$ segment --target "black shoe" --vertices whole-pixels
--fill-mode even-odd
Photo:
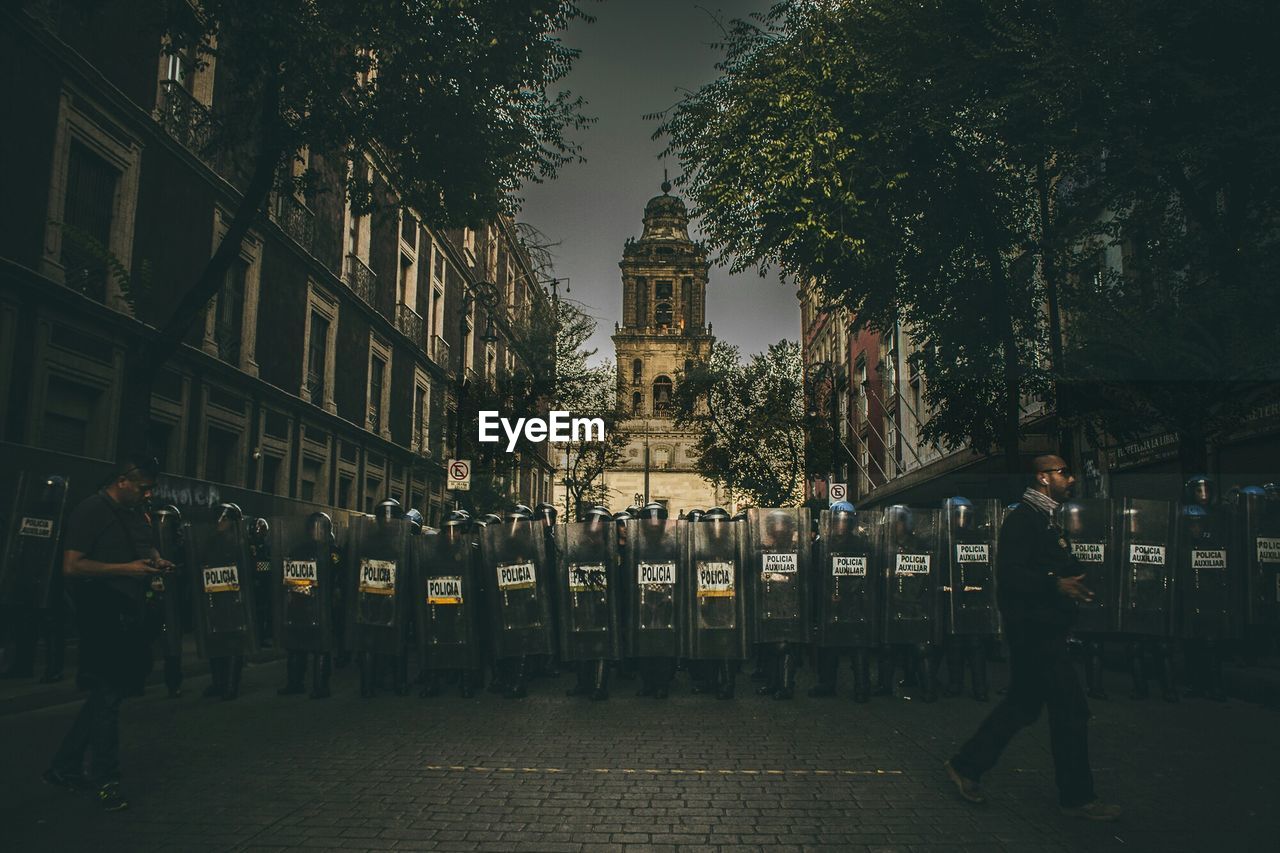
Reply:
[[[984,703],[989,701],[989,696],[987,691],[983,690],[984,691],[976,691],[972,694],[975,701]]]
[[[89,789],[94,786],[81,774],[65,773],[51,767],[43,773],[41,778],[46,784],[74,792],[81,792]]]
[[[790,688],[781,688],[773,692],[773,698],[776,700],[789,700],[793,699],[793,690]]]
[[[855,703],[860,704],[865,704],[869,702],[871,697],[870,693],[866,691],[861,692],[855,691],[852,698]]]
[[[658,687],[653,694],[654,698],[660,700],[667,699],[669,695],[669,691],[667,687]]]
[[[1086,692],[1089,699],[1105,700],[1109,699],[1109,695],[1105,689],[1097,688]]]
[[[836,690],[834,686],[822,685],[818,685],[809,689],[808,696],[812,698],[828,698],[836,696]]]
[[[219,685],[211,684],[202,691],[202,697],[207,699],[212,698],[216,698],[222,696],[224,692],[224,688]]]
[[[603,701],[608,699],[609,695],[607,690],[601,689],[595,689],[591,691],[590,697],[591,701]]]
[[[39,684],[52,684],[61,681],[63,677],[63,674],[60,670],[59,672],[47,673],[42,676],[39,680]]]
[[[174,699],[180,698],[183,694],[182,687],[170,687],[167,692],[169,698]]]
[[[732,700],[734,697],[735,690],[733,686],[721,686],[717,692],[717,699],[722,700]]]
[[[305,692],[305,687],[300,684],[290,684],[280,688],[276,691],[279,696],[299,695]]]
[[[110,812],[120,811],[129,808],[129,803],[121,794],[118,782],[110,782],[98,789],[98,803],[103,810]]]
[[[329,687],[325,686],[325,687],[316,688],[312,690],[309,696],[310,699],[322,699],[329,698],[331,694]]]
[[[522,685],[517,685],[507,689],[505,694],[507,699],[521,699],[527,697],[527,689]]]
[[[469,686],[461,687],[460,694],[463,699],[470,699],[474,697],[476,692],[474,687]]]
[[[34,671],[30,669],[21,668],[19,669],[10,669],[0,674],[0,679],[12,680],[34,678]]]
[[[756,688],[756,694],[762,696],[767,696],[771,695],[775,692],[773,687],[769,685],[763,685]]]

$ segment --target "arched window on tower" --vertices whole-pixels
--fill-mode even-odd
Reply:
[[[643,395],[639,392],[635,392],[632,396],[632,417],[639,417],[642,415],[643,401]]]
[[[632,380],[633,384],[641,384],[643,380],[643,359],[635,359],[632,364]]]
[[[655,415],[665,415],[670,412],[673,387],[671,379],[666,376],[660,376],[653,382],[653,409]]]
[[[666,302],[662,302],[657,305],[655,311],[655,324],[659,331],[666,331],[672,326],[672,308],[670,303]]]

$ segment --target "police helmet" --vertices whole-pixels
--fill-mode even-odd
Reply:
[[[518,504],[508,509],[505,513],[505,520],[510,521],[520,521],[531,520],[535,517],[533,511],[527,506],[522,504]]]
[[[847,501],[837,501],[831,505],[830,510],[833,513],[853,513],[856,511],[854,505]]]
[[[607,508],[600,505],[595,505],[585,508],[579,512],[578,521],[591,524],[602,524],[607,523],[612,520],[612,516]]]
[[[374,515],[377,520],[383,522],[388,522],[402,517],[401,506],[399,502],[393,498],[387,498],[380,502],[375,508]]]
[[[663,521],[668,519],[668,511],[666,507],[660,503],[656,502],[651,502],[639,510],[638,518],[647,521]]]
[[[968,499],[962,496],[955,496],[944,500],[943,506],[947,520],[954,524],[957,529],[968,530],[974,526],[976,509],[973,503]]]
[[[1211,505],[1214,501],[1216,496],[1216,487],[1213,479],[1205,474],[1195,474],[1184,483],[1184,499],[1187,503],[1205,506]]]
[[[421,533],[424,523],[424,519],[420,511],[415,508],[411,508],[404,513],[404,519],[410,523],[415,532]]]
[[[701,515],[700,521],[705,522],[730,522],[731,520],[728,512],[724,509],[720,507],[713,507]]]
[[[691,523],[695,523],[701,520],[705,516],[705,512],[701,509],[697,509],[696,508],[688,511],[684,518]]]
[[[332,519],[326,513],[317,511],[310,514],[306,519],[305,526],[308,536],[313,542],[332,544],[334,537]]]
[[[554,526],[557,520],[558,514],[556,507],[552,504],[544,502],[536,505],[533,511],[533,515],[535,519],[541,521],[545,526],[550,527]]]

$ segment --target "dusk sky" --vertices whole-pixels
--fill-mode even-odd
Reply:
[[[690,0],[610,0],[582,4],[597,19],[593,24],[574,23],[564,41],[583,52],[563,86],[588,99],[587,113],[599,121],[575,136],[588,162],[564,167],[555,181],[527,186],[521,220],[538,228],[554,243],[556,276],[570,279],[571,293],[599,323],[589,347],[598,350],[595,361],[613,357],[612,335],[615,322],[621,319],[621,283],[619,265],[625,239],[640,236],[644,203],[661,192],[664,164],[676,178],[678,163],[658,160],[664,142],[650,139],[657,124],[642,117],[675,104],[684,90],[694,90],[717,76],[714,66],[722,54],[712,46],[722,35],[712,15],[726,19],[768,9],[773,0],[738,0],[700,5]],[[712,265],[707,300],[707,318],[717,339],[740,346],[744,355],[759,352],[778,340],[799,338],[799,313],[793,287],[780,283],[775,273],[764,279],[752,272],[731,276],[724,266]],[[692,237],[699,239],[695,220]]]

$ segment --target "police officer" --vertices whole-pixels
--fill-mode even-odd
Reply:
[[[272,591],[271,529],[267,518],[255,518],[248,523],[248,539],[250,558],[253,566],[254,598],[257,634],[261,645],[270,648],[274,642],[272,623],[274,597]]]
[[[895,655],[902,658],[908,681],[913,682],[920,691],[921,701],[930,702],[937,700],[937,685],[934,667],[934,639],[937,628],[937,605],[940,583],[938,522],[938,510],[912,509],[901,504],[886,508],[882,537],[882,557],[885,574],[886,617],[884,625],[885,653],[880,674],[881,688],[892,690]]]
[[[959,695],[963,689],[965,668],[969,669],[973,699],[984,702],[988,700],[986,653],[987,645],[994,642],[1000,630],[994,572],[996,502],[992,500],[976,503],[958,495],[944,502],[947,542],[944,582],[944,602],[935,638],[944,643],[948,673],[948,695]]]
[[[667,698],[681,652],[682,602],[687,557],[684,544],[685,524],[677,520],[670,520],[665,505],[653,502],[640,509],[639,517],[627,522],[624,585],[627,590],[627,656],[634,660],[642,682],[638,695],[660,699]]]
[[[747,586],[740,542],[743,525],[732,522],[726,510],[716,506],[688,525],[690,557],[687,616],[688,632],[687,649],[692,670],[702,679],[702,689],[715,691],[718,699],[727,700],[734,697],[737,670],[750,653],[746,600]]]
[[[13,659],[0,679],[33,678],[36,647],[40,636],[44,635],[46,650],[41,684],[61,680],[64,660],[66,611],[60,547],[69,481],[60,474],[38,477],[22,472],[18,477],[8,538],[0,563],[0,624],[8,623],[11,629]]]
[[[216,520],[211,524],[206,523],[187,525],[184,534],[189,572],[196,613],[197,639],[201,654],[209,663],[211,682],[202,695],[206,698],[237,699],[245,659],[257,646],[254,601],[254,568],[249,556],[242,510],[235,503],[223,503],[218,506]]]
[[[747,530],[750,549],[749,575],[753,585],[753,626],[768,676],[767,683],[756,690],[758,694],[785,700],[793,698],[795,678],[804,645],[809,642],[808,594],[809,540],[808,509],[752,509],[747,513]]]
[[[594,702],[608,699],[609,672],[620,656],[620,615],[617,590],[619,585],[616,538],[611,515],[606,507],[596,505],[583,509],[577,524],[563,526],[563,547],[559,553],[558,579],[561,619],[561,658],[573,666],[576,676],[575,686],[566,693],[570,696],[589,695]]]
[[[853,699],[863,704],[870,699],[870,657],[879,644],[878,591],[878,563],[871,537],[872,532],[849,502],[839,501],[821,514],[819,521],[818,557],[815,561],[814,584],[816,626],[815,637],[818,683],[809,693],[815,697],[833,697],[837,690],[837,674],[840,658],[846,654],[850,657],[854,680]]]
[[[1203,696],[1214,701],[1225,701],[1222,675],[1224,643],[1239,636],[1240,621],[1235,593],[1239,586],[1232,581],[1235,566],[1226,546],[1227,535],[1222,513],[1218,505],[1213,481],[1203,474],[1189,479],[1184,487],[1184,499],[1179,511],[1176,557],[1179,606],[1177,612],[1178,633],[1183,639],[1184,656],[1190,696]]]
[[[323,512],[314,512],[299,523],[296,519],[278,519],[275,526],[276,538],[272,552],[273,602],[278,645],[287,651],[287,682],[276,692],[280,695],[296,695],[305,692],[305,676],[310,660],[312,676],[311,699],[321,699],[330,697],[330,677],[332,670],[332,652],[335,645],[334,614],[340,575],[340,561],[331,518]]]
[[[483,644],[486,605],[480,579],[479,557],[474,535],[475,523],[465,511],[456,510],[449,513],[439,532],[428,532],[422,538],[424,557],[417,563],[418,577],[415,590],[422,689],[420,695],[425,698],[440,695],[442,676],[456,673],[462,698],[471,698],[483,682],[484,651]]]
[[[490,628],[495,670],[494,689],[504,692],[509,699],[526,697],[530,657],[550,655],[555,639],[551,629],[551,585],[546,556],[546,541],[542,526],[534,521],[532,510],[523,505],[517,505],[506,511],[506,517],[500,523],[487,525],[482,534],[482,549],[487,577],[485,583],[490,593]]]
[[[408,695],[406,661],[408,596],[406,592],[412,578],[412,554],[409,538],[411,525],[404,518],[398,501],[388,498],[376,506],[374,520],[357,519],[353,527],[348,555],[350,594],[348,606],[347,646],[356,655],[360,671],[361,696],[368,699],[374,695],[384,666],[392,673],[393,689],[397,695]]]

